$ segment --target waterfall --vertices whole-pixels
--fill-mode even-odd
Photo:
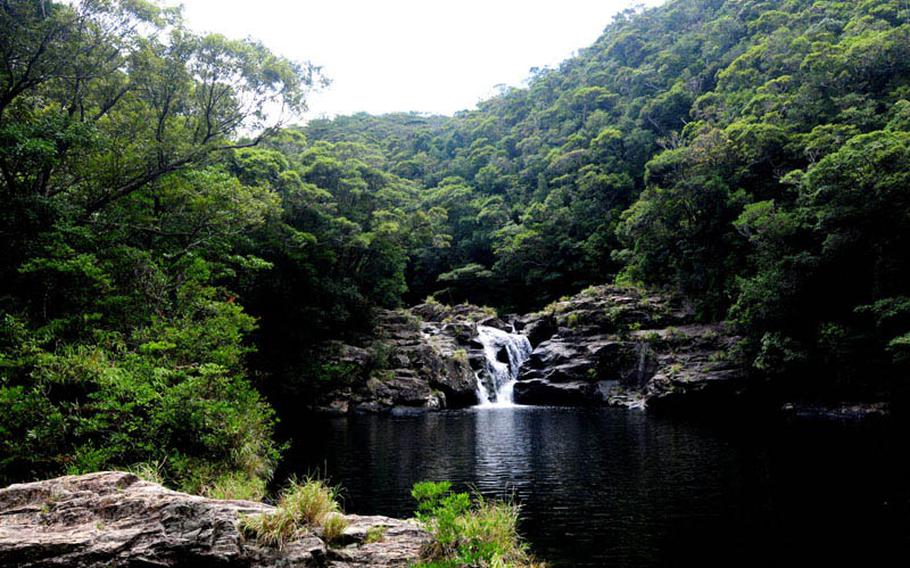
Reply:
[[[514,405],[513,398],[514,386],[521,366],[529,357],[533,349],[527,337],[520,334],[507,332],[489,326],[479,325],[477,341],[483,345],[485,359],[484,370],[490,378],[493,389],[492,394],[481,378],[480,373],[477,374],[477,389],[480,406],[490,406],[505,407]]]

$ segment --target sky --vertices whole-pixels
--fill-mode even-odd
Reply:
[[[639,4],[654,6],[662,0],[446,0],[173,0],[170,4],[182,4],[189,27],[200,32],[218,32],[233,38],[254,37],[272,50],[293,60],[307,60],[321,66],[333,84],[310,97],[307,118],[326,117],[363,111],[375,114],[402,111],[448,114],[474,107],[476,103],[495,94],[497,85],[519,86],[526,80],[532,67],[554,66],[581,48],[591,45],[618,11]]]

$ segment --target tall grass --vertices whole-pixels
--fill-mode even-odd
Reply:
[[[322,527],[325,540],[331,542],[340,536],[347,524],[340,512],[337,489],[326,484],[322,479],[306,478],[302,481],[294,480],[281,493],[276,508],[273,512],[243,517],[241,521],[242,529],[261,543],[279,547],[302,536],[312,529]]]

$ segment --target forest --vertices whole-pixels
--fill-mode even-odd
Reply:
[[[284,447],[275,425],[290,406],[324,384],[344,380],[343,371],[317,357],[319,343],[369,330],[374,309],[412,305],[430,297],[448,304],[468,302],[508,313],[532,311],[589,286],[607,283],[677,294],[692,303],[700,321],[727,320],[741,332],[738,355],[757,380],[800,397],[843,400],[888,399],[897,407],[907,398],[910,343],[910,3],[904,0],[670,0],[658,8],[627,10],[614,19],[595,43],[554,68],[533,69],[525,86],[504,88],[498,95],[454,116],[361,114],[297,123],[309,94],[330,82],[315,63],[290,61],[256,41],[194,33],[178,11],[148,0],[2,1],[0,11],[0,482],[116,468],[152,468],[171,485],[191,492],[257,498],[263,495]]]

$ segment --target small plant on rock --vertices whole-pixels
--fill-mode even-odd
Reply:
[[[367,529],[364,539],[364,544],[370,544],[380,542],[384,540],[387,527],[380,525],[375,525]]]
[[[230,472],[219,477],[209,486],[205,487],[202,492],[205,496],[216,499],[259,501],[266,495],[266,483],[264,479],[247,475],[241,472]]]
[[[376,369],[389,369],[391,360],[395,350],[393,345],[380,341],[378,341],[373,343],[370,349],[373,362],[373,367]]]
[[[464,349],[459,349],[453,352],[452,357],[455,361],[464,364],[468,364],[469,359],[467,351]]]
[[[165,482],[163,474],[162,474],[164,462],[151,461],[136,464],[126,470],[143,480],[149,482],[158,484],[164,486]]]

